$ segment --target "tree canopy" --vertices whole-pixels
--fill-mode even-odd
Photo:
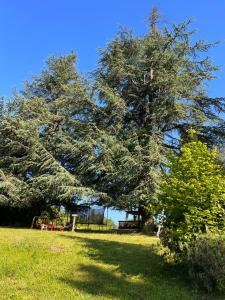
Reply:
[[[224,142],[224,121],[220,115],[225,111],[224,98],[211,98],[207,96],[206,82],[214,79],[217,67],[213,65],[206,53],[213,44],[208,44],[201,40],[192,43],[193,31],[189,30],[190,21],[176,25],[156,26],[157,14],[154,10],[150,18],[149,29],[144,36],[135,36],[131,31],[123,29],[100,53],[98,67],[92,74],[90,81],[80,75],[76,69],[76,55],[72,53],[68,55],[49,58],[42,73],[25,84],[23,90],[13,96],[6,110],[0,104],[0,192],[1,206],[36,207],[40,210],[49,205],[65,205],[71,202],[75,203],[85,195],[95,202],[121,209],[137,208],[144,218],[156,212],[159,202],[157,197],[162,175],[161,168],[169,148],[176,152],[180,150],[179,135],[185,140],[189,127],[197,130],[199,138],[211,146]]]

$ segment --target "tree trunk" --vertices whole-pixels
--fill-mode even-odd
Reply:
[[[140,228],[142,232],[148,232],[148,233],[152,232],[152,233],[154,232],[154,228],[155,226],[153,216],[146,211],[142,206],[141,208],[140,206],[139,211],[141,218]]]

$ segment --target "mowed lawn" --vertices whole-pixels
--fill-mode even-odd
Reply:
[[[50,232],[21,229],[10,229],[0,228],[0,299],[91,299],[118,299],[122,300],[131,299],[146,300],[150,299],[157,300],[184,300],[201,299],[193,291],[185,273],[176,267],[166,264],[160,256],[156,254],[153,247],[157,242],[157,238],[138,235],[130,235],[58,232]]]

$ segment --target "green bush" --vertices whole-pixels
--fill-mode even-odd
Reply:
[[[186,240],[184,239],[187,237],[189,237],[188,233],[179,231],[177,230],[167,228],[163,228],[161,233],[160,235],[160,239],[164,247],[167,247],[170,251],[172,253],[176,254],[176,258],[178,259],[180,255],[182,260],[183,255],[185,255],[187,246],[188,244]],[[190,238],[188,241],[189,242]]]
[[[194,241],[190,245],[188,249],[188,263],[190,276],[200,289],[204,289],[210,292],[214,290],[225,290],[225,236],[217,234],[207,234],[200,236]]]
[[[183,253],[187,245],[196,239],[199,234],[203,234],[210,230],[222,230],[225,226],[225,214],[224,210],[225,196],[225,187],[224,172],[221,165],[217,160],[216,150],[209,149],[206,144],[198,140],[194,131],[189,131],[190,142],[183,144],[179,155],[172,155],[167,164],[164,179],[161,183],[161,190],[159,197],[165,216],[161,238],[163,245],[168,247],[172,252]]]

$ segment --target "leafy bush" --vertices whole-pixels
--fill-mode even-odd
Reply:
[[[182,231],[178,229],[172,228],[173,229],[164,227],[160,235],[160,239],[164,247],[168,248],[170,250],[169,252],[176,254],[176,256],[177,260],[180,256],[181,253],[181,260],[184,253],[186,253],[186,249],[188,245],[188,242],[193,238],[188,232]]]
[[[225,186],[224,173],[221,165],[217,160],[216,149],[210,150],[205,143],[198,141],[194,131],[190,131],[189,135],[190,141],[186,143],[181,147],[181,151],[179,155],[172,155],[167,165],[164,179],[161,184],[161,192],[159,196],[165,215],[165,220],[163,224],[163,231],[161,237],[164,246],[170,247],[170,250],[178,253],[183,251],[188,244],[194,240],[199,234],[203,234],[210,230],[222,230],[225,226],[225,216],[224,212],[225,200]]]
[[[198,287],[206,290],[209,292],[215,290],[225,290],[225,236],[217,234],[216,235],[208,234],[199,236],[196,240],[192,242],[188,249],[188,260],[189,272],[191,277]]]

